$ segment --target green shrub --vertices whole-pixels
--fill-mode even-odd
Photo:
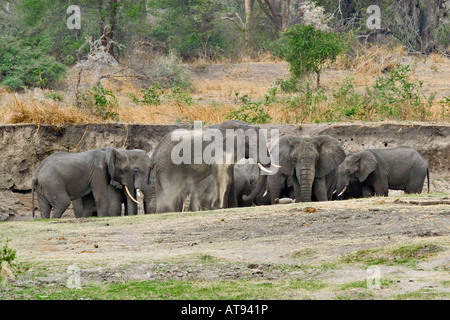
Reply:
[[[16,271],[17,269],[15,265],[16,251],[15,249],[10,248],[8,244],[11,240],[12,239],[6,239],[6,240],[3,246],[0,250],[0,282],[5,279],[6,279]]]
[[[112,120],[118,120],[118,113],[114,111],[118,108],[118,101],[112,91],[106,89],[101,86],[94,86],[91,90],[87,91],[83,96],[84,108],[105,120],[111,119]]]
[[[187,90],[184,89],[177,86],[170,91],[166,89],[162,88],[159,82],[155,82],[152,86],[147,89],[140,90],[143,95],[141,99],[137,97],[133,94],[131,94],[132,101],[135,103],[142,103],[150,105],[159,105],[164,102],[173,102],[179,105],[190,105],[193,103],[193,99]]]
[[[285,31],[279,41],[279,46],[278,53],[290,64],[290,72],[293,79],[298,79],[316,72],[317,78],[317,88],[320,84],[320,73],[324,65],[328,62],[334,62],[337,56],[345,50],[346,46],[344,41],[335,33],[316,29],[311,25],[301,25],[296,24]]]
[[[235,92],[235,103],[241,103],[241,106],[225,115],[226,119],[231,120],[238,120],[253,124],[262,124],[269,123],[272,119],[270,115],[266,111],[263,104],[263,101],[252,101],[250,97],[246,94],[239,98],[239,92]],[[266,103],[268,100],[267,95],[266,97]]]
[[[3,52],[0,56],[0,84],[14,91],[20,91],[27,87],[31,87],[52,88],[56,86],[66,73],[66,67],[62,64],[58,62],[52,57],[42,52],[37,48],[23,40],[18,39],[10,36],[0,36],[0,52]]]
[[[135,103],[143,103],[151,105],[160,105],[161,103],[162,96],[164,93],[164,91],[159,83],[160,82],[155,82],[152,86],[147,89],[140,90],[142,91],[140,92],[144,94],[143,95],[142,99],[137,98],[136,96],[132,94],[132,101]]]

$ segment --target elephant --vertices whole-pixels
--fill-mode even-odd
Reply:
[[[42,218],[50,218],[50,214],[53,209],[53,218],[60,218],[73,200],[81,198],[92,193],[96,204],[98,216],[109,216],[109,205],[108,184],[116,182],[121,184],[129,197],[136,201],[131,195],[128,188],[133,186],[133,179],[130,162],[128,157],[114,148],[104,148],[78,153],[58,152],[54,153],[42,161],[32,177],[32,188],[33,216],[35,216],[34,207],[34,195],[36,191],[36,194]],[[83,214],[77,210],[76,215]]]
[[[354,181],[356,182],[349,182],[349,183],[345,190],[336,195],[337,190],[335,193],[336,197],[334,198],[337,200],[344,200],[361,198],[365,198],[373,196],[374,194],[373,188],[369,187],[371,186],[366,186],[362,183],[358,181]]]
[[[362,198],[370,197],[374,195],[373,188],[368,186],[364,186],[361,182],[357,181],[349,182],[349,183],[346,189],[338,194],[335,192],[337,192],[335,189],[333,200],[342,200]],[[336,176],[335,178],[337,182],[337,176],[340,168],[342,170],[345,160],[340,164],[336,172]],[[346,159],[353,154],[346,150]]]
[[[150,213],[151,202],[153,196],[152,191],[147,181],[150,158],[146,152],[140,149],[126,150],[118,149],[120,152],[125,154],[129,158],[133,177],[133,187],[129,190],[133,197],[136,197],[137,189],[141,190],[143,194],[143,201],[144,213]],[[136,215],[138,212],[138,205],[127,196],[125,191],[119,183],[113,181],[108,187],[109,199],[109,216],[120,216],[122,213],[122,203],[125,203],[125,215]],[[81,210],[75,210],[75,212],[83,212],[81,217],[88,217],[96,214],[96,209],[95,202],[92,194],[89,194],[80,199],[72,201],[74,209],[81,206]],[[100,150],[107,150],[103,148]]]
[[[283,187],[287,187],[288,177],[294,188],[294,193],[296,202],[309,202],[313,200],[322,201],[332,200],[336,182],[337,168],[345,159],[345,152],[338,140],[328,135],[304,136],[284,135],[278,140],[279,160],[279,165],[281,166],[275,174],[267,177],[267,185],[270,195],[272,204],[281,196]],[[244,196],[245,200],[253,198],[257,195],[264,189],[265,185],[259,184],[248,196]]]
[[[407,193],[421,193],[424,185],[425,177],[427,177],[429,192],[429,171],[428,164],[418,151],[408,146],[400,146],[395,148],[383,149],[366,149],[347,157],[339,168],[338,172],[336,192],[338,196],[345,192],[349,183],[360,182],[362,185],[363,192],[373,192],[373,194],[380,196],[388,196],[389,189],[398,190],[403,190]]]
[[[213,178],[213,183],[210,187],[209,192],[217,192],[219,203],[218,208],[237,207],[237,196],[233,186],[234,164],[241,158],[249,158],[252,151],[257,153],[252,157],[257,161],[259,169],[266,173],[270,173],[271,160],[265,136],[261,133],[259,127],[238,120],[230,120],[217,125],[210,126],[202,130],[177,130],[166,135],[155,148],[152,154],[149,174],[153,174],[155,186],[156,204],[156,212],[180,212],[183,206],[183,202],[189,194],[195,193],[196,185],[211,174]]]

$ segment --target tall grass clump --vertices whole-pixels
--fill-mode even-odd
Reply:
[[[2,248],[0,248],[0,283],[10,278],[14,278],[14,274],[17,270],[16,261],[15,263],[16,254],[16,250],[12,248],[9,247],[9,242],[12,240],[7,238]]]

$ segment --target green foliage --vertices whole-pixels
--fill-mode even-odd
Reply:
[[[266,96],[265,102],[259,100],[257,101],[252,101],[250,97],[247,94],[239,97],[239,92],[235,92],[235,103],[241,103],[241,106],[225,115],[226,119],[231,120],[238,120],[253,124],[262,124],[269,123],[272,119],[270,115],[265,110],[264,106],[270,103],[277,91],[273,92]]]
[[[366,264],[367,265],[379,265],[377,264],[393,265],[404,264],[415,268],[417,261],[424,260],[438,252],[443,251],[441,247],[431,243],[427,243],[425,244],[414,244],[402,246],[395,248],[385,249],[387,248],[362,250],[356,252],[348,255],[342,259],[343,262],[348,263],[353,263],[357,262]]]
[[[15,261],[16,255],[16,250],[9,247],[9,242],[12,240],[7,238],[3,246],[0,250],[0,282],[7,278],[10,275],[15,271],[16,271]]]
[[[377,78],[375,84],[371,87],[365,87],[364,91],[357,91],[354,86],[353,79],[349,78],[344,79],[343,83],[334,89],[332,93],[333,98],[328,107],[328,114],[334,113],[332,121],[353,120],[364,120],[368,121],[384,119],[389,119],[404,120],[408,119],[419,120],[424,120],[431,115],[430,109],[434,100],[435,94],[433,93],[426,97],[422,89],[423,81],[413,82],[409,80],[409,73],[412,69],[408,66],[400,66],[390,71],[388,75]]]
[[[227,46],[226,42],[219,24],[221,20],[220,16],[224,11],[224,6],[220,0],[194,0],[188,1],[168,0],[149,0],[149,7],[153,9],[152,12],[161,18],[160,22],[152,29],[151,34],[153,38],[161,43],[167,43],[170,50],[174,50],[180,54],[183,58],[204,57],[215,57],[221,49]]]
[[[142,103],[150,105],[159,105],[164,102],[173,102],[179,105],[190,105],[193,103],[193,99],[187,90],[183,89],[179,87],[175,87],[170,91],[167,89],[162,88],[159,82],[155,82],[152,86],[147,89],[140,90],[143,95],[141,99],[132,94],[131,95],[132,101],[135,103]]]
[[[66,73],[66,67],[62,64],[58,62],[52,57],[40,51],[39,49],[32,46],[25,40],[19,40],[10,36],[0,36],[0,52],[3,52],[0,56],[0,84],[14,91],[18,91],[28,87],[54,88]]]
[[[301,84],[297,83],[295,93],[284,98],[284,105],[283,109],[285,113],[284,119],[288,123],[303,123],[307,119],[314,119],[318,120],[318,112],[321,104],[327,101],[327,98],[322,88],[312,89],[309,80]]]
[[[152,86],[147,89],[140,90],[142,94],[143,92],[143,96],[141,100],[134,95],[131,96],[134,103],[143,103],[151,105],[160,105],[161,103],[161,97],[164,93],[164,91],[159,83],[160,82],[155,82]]]
[[[331,63],[335,61],[336,57],[344,51],[346,47],[344,42],[336,33],[316,29],[311,25],[294,25],[286,30],[279,41],[280,49],[279,53],[290,64],[290,72],[293,79],[298,79],[313,73],[319,74],[323,67],[327,62]],[[318,87],[319,85],[319,77],[318,79]]]
[[[88,91],[83,95],[83,99],[85,104],[85,108],[94,114],[99,116],[105,120],[111,119],[112,120],[118,120],[118,113],[114,111],[118,106],[118,101],[112,91],[106,89],[101,86],[95,87]]]
[[[437,40],[437,42],[445,47],[448,47],[450,44],[450,22],[446,22],[439,25],[439,26],[435,31],[435,36]]]

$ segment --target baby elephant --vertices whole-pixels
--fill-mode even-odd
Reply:
[[[367,149],[349,156],[344,161],[339,167],[336,192],[338,196],[343,194],[350,183],[361,182],[363,190],[373,190],[375,195],[388,196],[388,189],[399,190],[403,190],[407,193],[421,193],[426,176],[428,183],[428,193],[430,189],[429,184],[429,172],[427,163],[421,155],[415,149],[405,146],[395,147],[397,148],[385,149]]]

